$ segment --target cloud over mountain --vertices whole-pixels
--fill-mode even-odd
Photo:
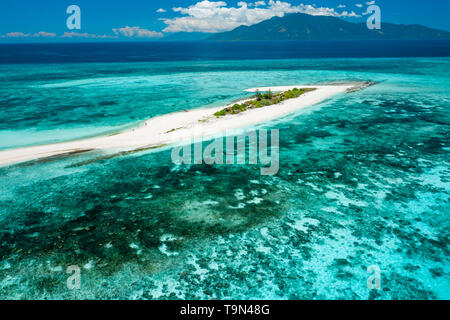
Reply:
[[[313,5],[300,4],[296,6],[287,2],[270,0],[266,3],[265,1],[247,2],[239,2],[237,7],[229,7],[225,1],[212,1],[204,0],[186,8],[182,7],[176,7],[171,10],[182,15],[181,17],[162,19],[167,25],[163,32],[205,32],[214,33],[228,31],[242,25],[249,26],[274,17],[282,17],[286,14],[293,13],[303,13],[313,15],[317,15],[339,17],[360,17],[353,11],[349,12],[345,11],[340,13],[333,8],[323,7],[316,7]]]

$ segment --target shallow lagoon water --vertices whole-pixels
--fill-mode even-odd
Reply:
[[[112,131],[157,115],[184,109],[223,104],[246,96],[242,89],[258,86],[304,84],[354,80],[378,81],[377,85],[356,93],[342,95],[287,117],[256,127],[280,130],[280,172],[275,176],[262,177],[257,165],[179,166],[172,164],[169,149],[110,159],[75,168],[69,165],[82,161],[86,155],[0,168],[0,297],[5,298],[221,299],[450,299],[449,232],[450,228],[449,109],[450,58],[327,59],[79,64],[55,65],[2,65],[0,70],[4,83],[0,88],[0,148],[7,148],[70,139]],[[81,290],[68,291],[66,267],[77,264],[81,269]],[[368,290],[366,283],[370,275],[366,267],[377,265],[381,271],[381,290]]]

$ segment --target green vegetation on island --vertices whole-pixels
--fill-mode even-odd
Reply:
[[[214,113],[215,116],[218,117],[224,116],[228,114],[238,114],[245,111],[249,109],[260,108],[281,103],[283,101],[291,99],[296,98],[307,92],[314,91],[316,88],[301,88],[303,89],[294,88],[294,89],[279,93],[273,93],[269,90],[268,92],[262,93],[256,90],[256,98],[245,102],[241,104],[235,104],[231,106]]]

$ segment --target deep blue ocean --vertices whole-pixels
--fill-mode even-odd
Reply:
[[[377,84],[359,92],[342,94],[292,115],[254,127],[280,130],[280,172],[274,176],[260,176],[259,165],[173,165],[169,149],[125,155],[74,167],[90,155],[55,158],[0,168],[0,298],[47,299],[81,298],[96,299],[450,299],[450,166],[450,42],[403,41],[399,42],[242,42],[23,44],[0,45],[0,150],[112,133],[158,115],[186,109],[223,105],[248,96],[243,90],[251,87],[330,83],[348,81],[373,81]],[[68,290],[66,268],[75,264],[81,268],[81,290]],[[380,289],[370,290],[367,285],[371,265],[380,268]]]
[[[450,55],[450,41],[390,41],[251,41],[229,42],[200,41],[190,42],[132,42],[78,43],[14,44],[0,45],[0,64],[26,63],[53,63],[100,62],[146,62],[179,61],[271,59],[326,58],[366,58],[389,57],[441,57]]]

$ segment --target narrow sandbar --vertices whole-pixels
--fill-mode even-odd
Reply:
[[[282,117],[301,109],[317,104],[335,95],[351,91],[360,84],[359,83],[317,86],[307,86],[301,85],[276,87],[255,88],[244,90],[248,92],[265,91],[281,92],[297,88],[315,88],[316,90],[308,92],[297,98],[287,100],[275,105],[266,106],[262,108],[248,110],[239,114],[217,117],[213,114],[223,109],[225,106],[203,109],[192,109],[187,112],[183,111],[164,115],[150,119],[142,123],[139,127],[112,135],[106,135],[66,142],[0,151],[0,166],[8,165],[65,154],[76,153],[85,150],[98,150],[114,152],[125,152],[139,149],[185,142],[193,138],[198,138],[215,136],[227,131],[252,126]]]

